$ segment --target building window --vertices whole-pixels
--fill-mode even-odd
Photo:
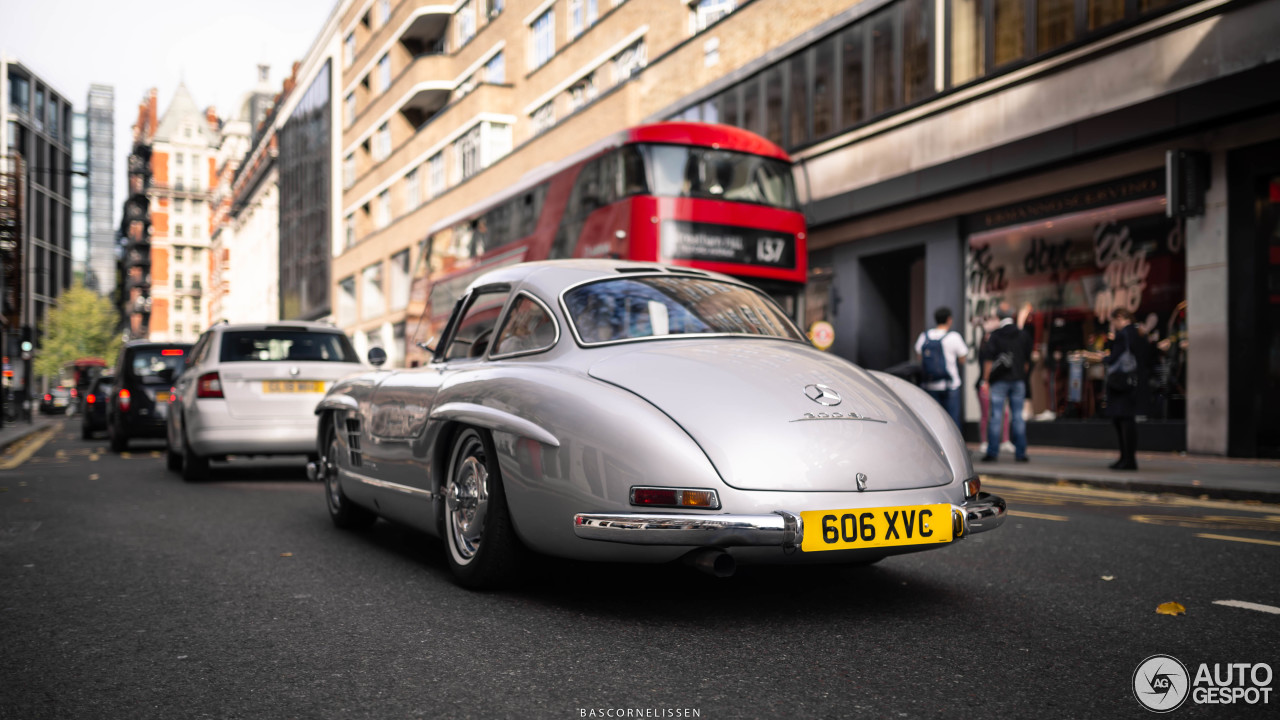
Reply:
[[[41,87],[37,86],[35,97],[35,105],[33,113],[33,119],[37,130],[43,131],[44,127],[45,103],[45,90]]]
[[[596,22],[598,18],[598,0],[569,0],[570,30],[571,37],[577,37]]]
[[[951,86],[959,86],[986,73],[985,39],[984,35],[986,27],[982,0],[950,0],[950,58]]]
[[[344,68],[350,67],[354,60],[356,52],[356,42],[355,33],[351,32],[344,38],[344,50],[343,54]]]
[[[390,0],[378,0],[377,5],[377,14],[376,23],[378,27],[382,27],[390,20],[391,14],[391,7]]]
[[[185,164],[185,155],[182,153],[175,153],[175,162],[178,167],[183,167]]]
[[[390,263],[390,286],[389,290],[391,310],[395,311],[407,308],[410,292],[410,251],[406,249],[392,256]]]
[[[468,0],[459,7],[456,15],[458,32],[458,46],[461,47],[466,45],[476,35],[476,21],[474,4],[473,0]]]
[[[192,262],[199,264],[201,257],[201,248],[197,247],[191,248],[192,252]]]
[[[21,75],[13,74],[9,78],[10,100],[10,106],[17,112],[28,113],[30,106],[30,81]]]
[[[182,311],[184,307],[184,302],[182,297],[177,297],[174,301],[174,307],[175,311]]]
[[[531,114],[531,118],[533,126],[533,131],[535,135],[543,132],[553,127],[556,121],[554,109],[554,101],[545,104],[540,107]]]
[[[485,64],[484,71],[484,81],[493,84],[501,84],[505,83],[505,62],[504,53],[500,51],[495,55]]]
[[[374,208],[374,219],[376,229],[382,229],[389,225],[391,221],[391,212],[389,195],[389,191],[385,190],[376,197]]]
[[[342,326],[349,326],[357,320],[356,285],[354,276],[349,276],[339,282],[337,317],[338,324]]]
[[[176,336],[180,338],[183,334],[183,323],[177,323],[174,327],[174,332]]]
[[[179,272],[174,274],[174,283],[173,287],[180,290],[184,288],[184,281],[183,274]]]
[[[177,262],[182,262],[184,258],[184,246],[177,245],[173,247],[174,253],[174,260]]]
[[[690,9],[691,15],[690,19],[691,29],[693,33],[701,32],[735,9],[736,0],[693,0]]]
[[[615,84],[623,82],[634,75],[647,64],[647,48],[645,43],[642,39],[616,55],[612,62],[613,72],[613,80]]]
[[[442,152],[436,154],[429,159],[428,164],[429,172],[430,196],[434,198],[440,195],[445,191],[446,187],[445,159]]]
[[[199,238],[201,235],[201,225],[195,225],[192,229],[191,237],[195,238]]]
[[[455,170],[459,182],[472,176],[481,169],[481,144],[482,124],[477,124],[461,136],[455,143]]]
[[[385,313],[385,299],[383,293],[382,263],[377,263],[363,269],[361,273],[362,284],[361,309],[361,315],[364,320],[380,316]]]
[[[344,248],[352,248],[356,243],[356,224],[354,214],[346,216],[344,224],[345,241]]]
[[[784,101],[782,68],[778,64],[765,71],[764,76],[764,104],[764,134],[766,138],[780,146],[785,144],[783,132],[784,120]]]
[[[196,273],[192,275],[192,282],[191,286],[193,290],[199,290],[202,288],[201,279],[201,274]]]
[[[354,154],[349,154],[344,158],[343,165],[343,189],[348,189],[354,185],[356,174],[356,162]]]
[[[808,52],[802,52],[791,57],[787,62],[787,73],[789,77],[789,147],[805,144],[809,140],[808,112],[810,105],[808,94],[809,86],[807,75]]]
[[[421,197],[420,183],[418,169],[416,168],[407,173],[405,177],[405,213],[409,212],[418,207]]]
[[[174,237],[184,237],[184,226],[180,223],[175,225],[175,230]]]
[[[1088,0],[1087,13],[1087,29],[1093,31],[1124,19],[1126,0]],[[1158,7],[1169,4],[1169,0],[1142,0],[1140,4],[1140,10],[1144,12],[1154,7]]]
[[[193,312],[198,313],[201,311],[201,299],[198,297],[193,297],[191,302]],[[194,330],[195,333],[199,333],[198,325]]]
[[[491,20],[499,16],[504,9],[504,0],[488,0],[488,6],[487,17]]]
[[[197,323],[192,325],[192,334],[198,336],[201,332],[201,325]]]
[[[999,66],[1024,58],[1026,54],[1026,0],[992,0],[994,8],[994,66]]]
[[[532,50],[531,68],[535,69],[547,63],[555,53],[554,20],[554,9],[549,9],[532,22],[531,28],[532,40],[531,46]]]
[[[906,105],[914,104],[935,94],[933,51],[935,31],[934,10],[935,0],[904,0],[900,5],[902,16],[902,31],[901,48],[903,73],[902,102]],[[1058,3],[1064,0],[1051,0]]]
[[[344,121],[346,126],[349,127],[354,123],[357,113],[356,96],[354,91],[347,95],[344,101]]]
[[[812,130],[814,139],[821,139],[835,131],[835,89],[834,80],[836,76],[836,37],[829,37],[815,47],[812,86]]]
[[[379,92],[385,93],[390,89],[392,77],[391,74],[391,64],[389,54],[384,54],[378,63],[377,69],[379,86]]]
[[[185,199],[181,198],[174,198],[174,210],[175,214],[180,214],[185,212]]]
[[[598,93],[594,79],[594,73],[590,73],[572,85],[569,90],[570,108],[571,112],[575,111],[587,105],[597,97]]]
[[[385,159],[391,155],[391,132],[388,123],[383,123],[378,129],[375,137],[373,154],[375,160],[380,161]]]

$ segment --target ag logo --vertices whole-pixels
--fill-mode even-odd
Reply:
[[[1159,713],[1171,712],[1181,706],[1185,701],[1189,693],[1190,677],[1184,665],[1172,656],[1164,655],[1154,655],[1143,661],[1135,671],[1132,681],[1134,696],[1146,709]]]

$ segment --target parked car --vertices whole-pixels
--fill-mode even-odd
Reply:
[[[41,413],[46,414],[65,414],[71,404],[72,398],[71,389],[63,386],[58,386],[51,389],[42,396],[39,408]]]
[[[683,559],[713,574],[730,574],[737,563],[870,563],[891,555],[938,548],[1002,524],[1004,500],[981,492],[965,443],[943,408],[920,389],[884,373],[870,372],[814,347],[776,304],[757,289],[725,275],[606,259],[530,263],[494,270],[476,279],[458,303],[428,366],[370,372],[341,381],[318,403],[317,459],[308,474],[325,483],[328,512],[338,527],[363,528],[381,516],[442,537],[446,561],[461,585],[486,588],[507,580],[525,550],[579,560],[653,562]]]
[[[121,349],[113,374],[116,380],[107,404],[107,424],[111,449],[116,452],[126,451],[132,438],[165,438],[165,426],[172,384],[183,369],[191,344],[142,341],[130,341]]]
[[[112,393],[113,377],[109,375],[98,375],[89,384],[83,398],[81,418],[81,435],[83,439],[91,439],[96,432],[107,430],[107,404]]]
[[[277,324],[219,324],[208,329],[195,344],[187,368],[175,385],[176,396],[168,427],[168,467],[190,481],[207,477],[210,459],[224,459],[230,455],[313,455],[316,420],[313,413],[316,403],[337,380],[366,369],[346,336],[332,324],[292,322]]]

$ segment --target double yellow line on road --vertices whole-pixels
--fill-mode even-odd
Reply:
[[[13,455],[0,458],[0,470],[12,470],[22,465],[56,435],[61,426],[51,425],[18,441],[23,444]]]

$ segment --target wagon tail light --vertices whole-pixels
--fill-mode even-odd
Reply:
[[[86,396],[86,400],[87,404],[91,405],[95,404],[97,399],[95,394],[91,393]]]
[[[52,398],[51,394],[45,394],[44,396],[44,400],[45,402],[49,402],[53,399]]]
[[[129,390],[125,389],[121,389],[118,394],[118,403],[121,411],[126,412],[130,409],[131,403],[131,394]]]
[[[215,398],[219,399],[224,398],[220,378],[217,372],[211,372],[201,375],[197,380],[197,389],[196,398],[203,399]]]
[[[630,497],[631,504],[635,506],[662,507],[681,507],[711,509],[720,509],[720,504],[716,490],[705,489],[652,487],[641,487],[637,486],[631,488]]]

